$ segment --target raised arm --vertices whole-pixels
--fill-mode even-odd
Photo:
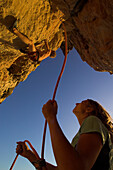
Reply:
[[[42,51],[38,50],[39,52],[40,58],[39,56],[39,61],[41,61],[45,59],[50,56],[51,52],[51,49],[49,47],[48,42],[49,41],[45,40],[44,39],[45,43],[47,49]]]

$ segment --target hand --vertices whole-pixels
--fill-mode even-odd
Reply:
[[[56,119],[57,110],[58,108],[57,103],[54,99],[54,101],[50,100],[45,104],[43,105],[42,110],[44,116],[47,121],[50,120],[54,119],[55,117]]]
[[[19,154],[24,157],[28,158],[28,157],[31,151],[32,154],[32,152],[29,148],[25,142],[17,142],[16,153]]]

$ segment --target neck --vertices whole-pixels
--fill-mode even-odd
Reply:
[[[84,120],[78,120],[80,126],[81,126]]]
[[[84,115],[84,117],[78,119],[79,125],[81,126],[83,122],[88,116],[89,115]]]

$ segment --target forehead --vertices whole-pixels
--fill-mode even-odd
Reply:
[[[87,99],[85,100],[84,100],[80,103],[85,104],[90,104],[89,100]]]
[[[86,100],[84,100],[80,103],[84,103],[89,102],[87,98]]]

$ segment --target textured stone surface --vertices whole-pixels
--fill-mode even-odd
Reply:
[[[74,46],[78,48],[78,52],[80,53],[81,58],[85,61],[92,67],[96,70],[99,71],[107,71],[111,73],[113,73],[113,1],[109,0],[105,0],[101,1],[97,0],[93,0],[87,2],[81,12],[75,17],[73,17],[74,23],[76,25],[77,29],[77,37],[76,34],[76,30],[73,30],[70,35],[70,40],[73,42]],[[79,43],[76,43],[78,39]],[[74,34],[75,36],[72,35]]]
[[[113,0],[102,0],[104,1],[96,0],[57,0],[5,0],[0,3],[0,103],[13,92],[13,90],[20,82],[25,80],[30,73],[36,69],[38,65],[34,64],[27,56],[22,54],[18,49],[25,46],[18,38],[7,29],[9,25],[11,25],[15,18],[19,19],[18,24],[18,29],[23,33],[36,42],[43,43],[43,39],[48,39],[51,49],[56,50],[61,47],[64,52],[64,43],[62,43],[64,40],[63,30],[61,26],[61,22],[64,21],[66,28],[68,36],[68,51],[75,47],[83,61],[87,62],[93,68],[98,71],[104,71],[108,72],[112,74],[113,72]],[[38,44],[36,48],[39,48]],[[42,48],[45,49],[44,45]]]
[[[97,71],[108,72],[112,74],[113,72],[113,1],[111,0],[102,0],[104,1],[96,0],[91,0],[93,1],[87,0],[77,0],[72,3],[75,4],[73,7],[68,5],[68,12],[70,13],[70,17],[68,14],[68,18],[66,18],[65,24],[67,29],[69,44],[73,45],[80,55],[83,61],[85,61],[92,67]],[[64,11],[65,9],[66,8],[60,7],[60,2],[58,5],[60,10]],[[69,4],[69,0],[65,0],[66,3]]]
[[[20,31],[26,35],[36,43],[36,42],[43,43],[43,39],[48,39],[50,48],[54,50],[57,50],[60,46],[62,42],[64,39],[64,37],[62,33],[62,29],[59,29],[61,23],[60,19],[63,15],[62,11],[58,10],[52,12],[50,3],[46,0],[12,0],[7,0],[0,2],[0,102],[4,101],[5,98],[12,93],[14,88],[20,83],[18,82],[24,81],[30,73],[36,69],[38,65],[29,59],[27,55],[23,55],[18,49],[25,46],[26,45],[22,43],[17,36],[10,32],[7,28],[12,24],[16,17],[19,21],[18,22],[18,27],[19,31]],[[37,47],[38,49],[38,44]]]

